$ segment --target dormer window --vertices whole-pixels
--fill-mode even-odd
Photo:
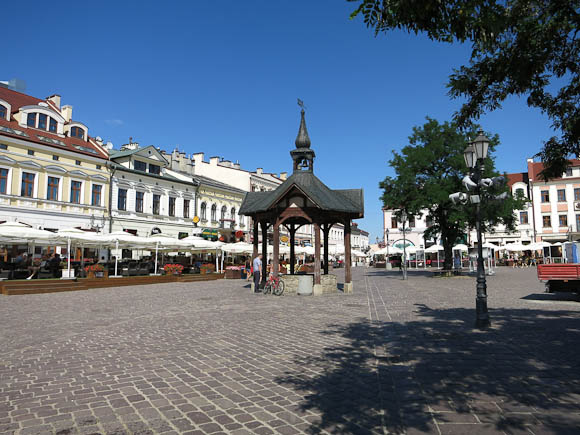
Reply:
[[[46,130],[47,128],[47,120],[48,116],[45,114],[38,114],[38,128],[41,129]]]
[[[137,160],[135,160],[134,163],[134,170],[139,171],[146,172],[147,164],[144,162]]]
[[[5,119],[6,121],[7,117],[7,108],[4,106],[0,104],[0,118]]]
[[[79,138],[83,140],[85,139],[85,132],[82,128],[78,127],[72,127],[70,132],[70,136]]]
[[[38,128],[38,129],[52,132],[56,133],[58,124],[56,120],[46,114],[33,112],[27,114],[27,118],[26,125],[29,127]]]
[[[158,175],[161,173],[161,169],[160,166],[151,164],[149,164],[149,173],[153,174]]]

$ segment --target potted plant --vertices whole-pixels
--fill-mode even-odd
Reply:
[[[183,265],[179,264],[168,264],[164,265],[163,269],[166,275],[181,275],[184,269]]]
[[[228,279],[241,279],[241,267],[239,266],[227,266],[226,269],[225,274],[225,278]]]
[[[215,272],[215,265],[211,263],[204,263],[200,268],[200,274],[207,274]]]
[[[84,269],[87,274],[87,278],[91,279],[94,278],[102,278],[106,277],[107,274],[108,276],[108,271],[105,271],[105,269],[103,265],[99,264],[93,264],[85,267]]]

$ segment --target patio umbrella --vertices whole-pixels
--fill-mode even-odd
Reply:
[[[0,238],[3,238],[16,241],[17,240],[29,241],[40,240],[50,240],[55,238],[55,234],[49,231],[37,229],[18,222],[5,222],[0,225]]]
[[[86,244],[98,244],[101,238],[99,235],[92,232],[87,232],[82,230],[78,228],[65,228],[57,231],[54,235],[55,239],[62,240],[66,240],[67,244],[68,262],[67,260],[68,277],[71,277],[70,273],[71,269],[71,249],[72,241],[78,242],[82,242],[81,245]],[[82,263],[84,257],[84,252],[81,258],[81,266],[85,266]]]
[[[231,254],[249,254],[253,252],[253,245],[245,242],[239,242],[230,244],[225,244],[222,246],[222,250]]]
[[[469,248],[467,245],[463,244],[459,244],[454,246],[453,246],[452,250],[458,250],[466,252],[470,249]]]
[[[518,252],[531,249],[529,247],[518,242],[515,243],[507,244],[505,247],[506,250],[510,252]]]
[[[146,248],[152,246],[150,238],[136,236],[130,233],[123,231],[117,231],[111,233],[102,235],[102,241],[110,246],[115,246],[115,250],[118,251],[119,246],[141,248]],[[118,252],[115,257],[115,276],[118,276]]]
[[[427,253],[437,253],[437,266],[439,269],[439,252],[444,250],[444,247],[441,245],[436,244],[424,250]]]

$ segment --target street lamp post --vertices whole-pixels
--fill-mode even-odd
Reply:
[[[407,276],[406,255],[406,229],[405,225],[407,218],[407,213],[403,210],[401,214],[402,225],[403,237],[403,259],[402,257],[403,265],[403,280],[407,280]]]
[[[389,228],[385,229],[386,241],[386,250],[387,248],[386,263],[385,268],[388,270],[390,268],[389,255],[389,229],[387,229]]]
[[[475,139],[464,151],[464,156],[466,164],[471,171],[471,179],[476,184],[475,193],[471,198],[471,202],[476,204],[476,224],[478,248],[476,290],[477,288],[476,303],[476,327],[482,329],[490,326],[490,321],[487,304],[487,293],[482,244],[481,201],[481,184],[484,161],[486,160],[489,144],[489,140],[483,133],[483,131],[479,131],[478,135]]]

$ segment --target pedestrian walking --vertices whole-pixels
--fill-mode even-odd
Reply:
[[[259,254],[254,258],[253,263],[253,270],[254,288],[254,292],[258,293],[260,290],[259,286],[263,270],[262,269],[262,254]]]

